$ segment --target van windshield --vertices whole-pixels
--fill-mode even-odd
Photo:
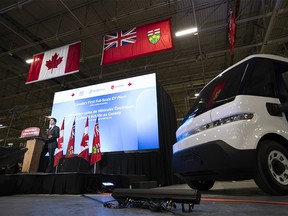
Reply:
[[[182,124],[189,119],[201,114],[211,109],[233,100],[238,93],[244,73],[248,67],[248,62],[243,63],[238,65],[227,71],[220,74],[205,86],[201,91],[194,104],[182,122]]]

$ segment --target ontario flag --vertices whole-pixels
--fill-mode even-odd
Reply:
[[[146,55],[169,50],[174,48],[172,39],[171,28],[171,19],[161,21],[145,25],[138,27],[133,27],[127,30],[121,31],[113,34],[105,35],[103,39],[103,49],[101,65],[104,65],[124,60],[126,60]]]
[[[59,161],[63,156],[63,149],[64,133],[64,119],[63,119],[61,127],[60,134],[58,141],[58,146],[55,151],[54,163],[54,167],[57,166],[58,166]]]
[[[80,150],[80,154],[79,152],[78,157],[81,157],[86,160],[89,161],[89,152],[88,143],[89,139],[88,132],[88,118],[87,116],[85,127],[84,132],[81,143]]]
[[[92,150],[90,162],[90,165],[92,165],[97,162],[101,160],[102,158],[102,156],[100,148],[100,138],[99,129],[98,118],[97,116],[96,122],[94,128],[94,133],[92,146]]]
[[[81,42],[78,42],[71,44],[47,51],[43,53],[37,54],[33,56],[33,61],[30,67],[26,80],[26,84],[32,83],[57,77],[77,72],[79,71],[80,54]]]
[[[74,118],[73,124],[72,126],[69,140],[66,153],[66,158],[69,158],[74,157],[74,153],[75,141],[75,120]]]
[[[228,45],[230,53],[231,56],[233,51],[233,50],[235,42],[236,23],[235,17],[234,16],[232,10],[229,10],[228,19]]]

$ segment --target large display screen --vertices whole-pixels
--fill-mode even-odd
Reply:
[[[75,118],[75,154],[79,154],[81,141],[84,131],[87,116],[89,120],[89,151],[91,154],[93,137],[94,126],[98,116],[100,138],[101,152],[135,151],[159,149],[158,125],[157,104],[156,79],[155,73],[146,75],[119,80],[55,93],[54,98],[51,116],[57,119],[57,124],[60,128],[64,118],[64,134],[63,153],[66,154],[67,147],[70,136],[72,125]]]

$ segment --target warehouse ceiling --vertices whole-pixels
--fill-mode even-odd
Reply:
[[[54,93],[60,91],[150,73],[156,73],[157,79],[170,96],[175,107],[178,123],[184,117],[195,98],[195,94],[208,82],[215,76],[228,67],[251,54],[262,53],[274,54],[288,57],[288,1],[281,0],[136,0],[0,0],[0,124],[0,145],[6,145],[19,142],[18,138],[22,130],[31,126],[46,128],[48,124],[47,117],[51,112]],[[163,20],[171,17],[172,25],[172,30],[175,49],[169,51],[112,64],[101,66],[102,47],[103,35],[116,32],[129,28]],[[70,75],[30,84],[24,84],[30,67],[25,61],[35,54],[72,43],[81,40],[81,50],[80,71]],[[231,55],[228,48],[227,19],[229,6],[231,7],[236,18],[236,31],[235,46]],[[179,37],[174,36],[176,31],[198,26],[198,34]]]

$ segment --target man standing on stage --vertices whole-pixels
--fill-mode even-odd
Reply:
[[[44,148],[42,152],[42,156],[45,157],[46,153],[49,152],[49,162],[47,168],[45,172],[48,173],[49,173],[53,171],[54,157],[55,149],[56,149],[58,144],[57,141],[57,140],[59,137],[60,130],[58,126],[56,126],[57,121],[55,118],[51,118],[50,121],[50,126],[48,130],[47,131],[47,138],[48,138],[45,144]]]

